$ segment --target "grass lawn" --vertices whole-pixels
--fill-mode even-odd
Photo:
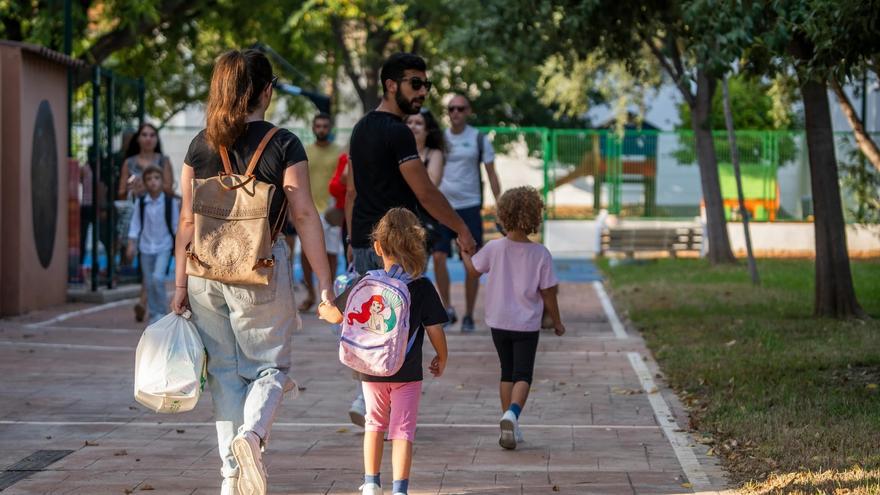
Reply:
[[[854,261],[852,267],[857,297],[872,321],[839,321],[813,318],[813,262],[805,260],[764,260],[757,263],[763,286],[752,288],[745,265],[715,268],[702,260],[671,260],[610,266],[608,259],[597,263],[609,280],[615,302],[643,334],[670,383],[691,410],[692,427],[702,433],[703,441],[712,445],[712,454],[721,456],[734,479],[749,493],[880,493],[880,286],[880,261]]]

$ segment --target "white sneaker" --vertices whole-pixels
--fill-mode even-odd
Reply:
[[[382,487],[375,483],[365,483],[359,488],[361,491],[361,495],[383,495],[383,491]]]
[[[515,428],[515,437],[517,444],[525,442],[524,441],[524,439],[522,431],[518,423],[518,421]]]
[[[352,403],[349,412],[350,419],[352,423],[363,428],[365,426],[365,422],[366,408],[364,399],[362,395],[359,395]]]
[[[517,442],[515,431],[518,427],[518,424],[516,416],[512,411],[508,410],[503,415],[500,422],[501,434],[499,441],[500,446],[506,449],[512,450],[516,448]]]
[[[236,436],[233,440],[231,445],[233,454],[239,467],[239,476],[237,485],[238,495],[266,495],[267,489],[267,476],[262,462],[260,445],[261,441],[257,434],[251,431],[246,431]]]
[[[224,478],[221,487],[221,495],[238,495],[237,485],[238,481],[238,478]]]

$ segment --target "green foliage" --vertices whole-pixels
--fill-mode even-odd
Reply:
[[[855,146],[839,160],[838,167],[841,185],[844,190],[850,192],[843,199],[847,220],[863,225],[880,224],[880,174]]]
[[[538,86],[538,91],[542,103],[558,106],[556,117],[584,115],[595,103],[606,103],[611,107],[617,126],[617,131],[622,132],[629,119],[630,107],[635,106],[639,109],[638,116],[643,117],[646,110],[646,97],[649,90],[658,90],[662,80],[660,69],[653,57],[646,53],[638,72],[645,75],[637,78],[624,64],[606,59],[597,51],[583,58],[579,58],[573,53],[566,57],[561,54],[554,54],[547,58],[541,68],[541,76]]]
[[[782,115],[777,114],[778,110],[774,105],[774,101],[770,91],[774,86],[756,77],[738,75],[729,79],[729,91],[734,124],[737,129],[760,130],[780,130],[791,129],[797,118],[790,106]],[[715,130],[725,130],[722,93],[718,91],[713,95],[711,115],[711,128]],[[680,120],[677,129],[691,130],[691,108],[685,103],[681,103],[678,108]],[[783,123],[788,125],[779,126]]]

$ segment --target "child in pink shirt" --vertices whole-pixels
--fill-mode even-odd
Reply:
[[[533,187],[519,187],[507,191],[498,199],[498,219],[507,233],[504,238],[491,241],[472,257],[464,256],[465,266],[472,275],[488,274],[485,293],[486,322],[490,328],[501,366],[500,398],[502,409],[500,445],[506,449],[515,449],[517,442],[523,442],[518,420],[529,394],[543,311],[545,307],[552,320],[556,335],[561,336],[566,332],[561,320],[557,299],[558,281],[555,274],[551,255],[543,245],[531,242],[527,235],[537,233],[541,223],[543,203],[538,193]]]

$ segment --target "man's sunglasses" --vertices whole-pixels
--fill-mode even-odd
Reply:
[[[447,107],[447,109],[448,113],[461,112],[467,111],[468,107],[466,106],[459,106],[451,105]]]
[[[417,91],[424,87],[427,91],[431,90],[433,84],[431,81],[422,79],[417,77],[410,77],[408,78],[402,78],[398,81],[409,81],[412,89]]]
[[[272,88],[276,88],[278,83],[278,79],[279,79],[277,75],[273,75],[270,85]]]

